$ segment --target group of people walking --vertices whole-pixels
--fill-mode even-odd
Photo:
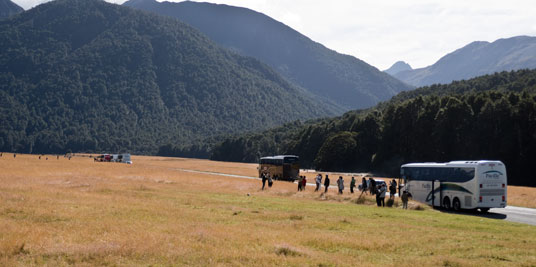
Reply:
[[[389,186],[387,189],[387,184],[383,181],[377,181],[371,177],[367,180],[367,178],[363,177],[360,185],[357,189],[361,191],[361,195],[369,193],[372,195],[376,196],[376,200],[377,206],[385,207],[385,198],[388,191],[390,195],[390,199],[394,199],[397,192],[397,188],[398,184],[394,178],[389,182]],[[324,186],[324,193],[327,193],[330,185],[330,179],[327,173],[324,178],[321,174],[317,174],[314,181],[316,185],[315,192],[321,190],[322,182]],[[307,180],[306,176],[299,176],[298,183],[298,191],[304,191],[306,186]],[[263,191],[267,180],[270,188],[272,185],[272,179],[269,174],[262,173],[261,177],[263,182],[262,189]],[[345,186],[343,177],[339,176],[337,183],[338,194],[343,194]],[[404,191],[401,196],[403,204],[403,208],[407,210],[408,195],[406,191]],[[350,186],[350,193],[353,194],[356,187],[356,181],[355,177],[351,177]]]

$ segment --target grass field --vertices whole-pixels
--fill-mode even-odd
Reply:
[[[536,227],[498,220],[438,212],[427,207],[411,210],[374,207],[372,199],[359,200],[348,194],[339,197],[334,190],[322,196],[309,187],[305,192],[296,192],[295,184],[277,181],[270,190],[260,191],[260,181],[183,172],[178,169],[192,169],[252,176],[256,174],[256,165],[182,159],[147,157],[133,157],[134,164],[95,163],[87,157],[37,159],[36,155],[19,155],[15,158],[5,152],[0,161],[0,266],[33,265],[196,265],[271,266],[276,265],[305,266],[347,266],[366,265],[409,266],[467,266],[536,266]],[[534,189],[509,187],[509,205],[515,200],[530,206],[534,199]],[[513,190],[518,190],[527,197],[513,199]]]

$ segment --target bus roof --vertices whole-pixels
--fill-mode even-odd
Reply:
[[[292,155],[277,155],[277,156],[261,157],[261,159],[277,159],[294,158],[299,158],[298,156]]]
[[[500,166],[504,165],[501,161],[493,160],[478,160],[474,161],[454,161],[442,163],[429,162],[425,163],[410,163],[402,165],[401,167],[453,167],[474,166],[489,164],[496,164]]]

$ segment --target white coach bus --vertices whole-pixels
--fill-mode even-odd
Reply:
[[[445,163],[414,163],[406,164],[401,166],[401,176],[404,181],[404,185],[399,191],[407,190],[409,194],[414,200],[434,206],[457,210],[464,209],[478,209],[482,212],[486,212],[491,208],[504,208],[507,204],[507,178],[505,166],[501,161],[483,161],[456,161]]]

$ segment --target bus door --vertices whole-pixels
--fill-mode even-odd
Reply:
[[[443,199],[441,187],[441,181],[439,180],[436,180],[432,181],[432,206],[437,207],[435,206],[441,207],[442,205],[442,199]]]
[[[432,205],[432,207],[441,206],[441,198],[442,200],[441,191],[441,181],[437,180],[431,180],[433,181],[429,181],[423,182],[426,184],[423,184],[423,188],[426,188],[427,193],[426,194],[426,200],[425,202],[430,205]]]
[[[284,176],[281,178],[285,179],[285,180],[290,178],[291,176],[291,165],[289,164],[283,164],[283,172],[282,176]]]

